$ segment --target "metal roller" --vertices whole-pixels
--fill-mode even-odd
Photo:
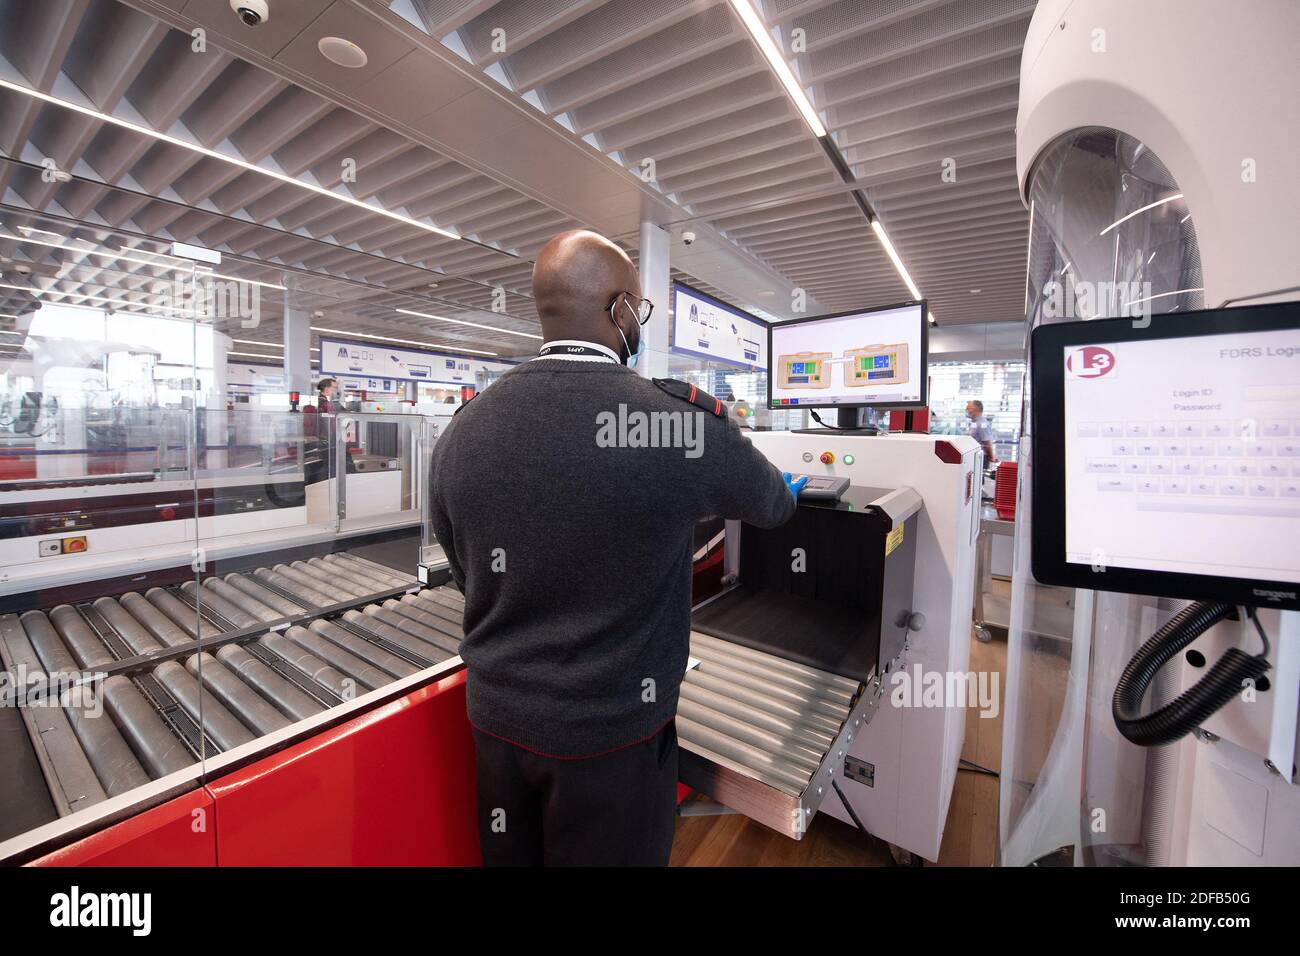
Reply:
[[[30,611],[21,615],[20,622],[31,644],[38,656],[46,674],[67,673],[78,673],[81,668],[44,613],[36,611]]]
[[[77,701],[77,692],[70,690],[61,694],[60,699],[72,727],[104,791],[110,796],[116,796],[148,783],[151,778],[113,722],[95,714],[92,709]]]
[[[262,622],[240,604],[230,601],[206,587],[201,587],[193,581],[187,581],[180,586],[199,608],[206,606],[226,620],[237,629],[255,626]],[[198,611],[192,612],[197,615]]]
[[[463,627],[464,612],[430,597],[425,597],[426,591],[416,595],[408,595],[403,598],[408,597],[419,607],[428,613],[441,617],[459,628]]]
[[[165,645],[172,647],[191,642],[193,638],[178,624],[143,596],[135,592],[129,592],[118,599],[119,603],[156,638]],[[193,608],[188,609],[190,616],[196,616],[197,612]]]
[[[407,594],[398,599],[390,598],[383,603],[385,607],[391,607],[399,612],[453,637],[458,642],[464,637],[460,621],[452,620],[446,615],[433,612],[420,604],[415,596]]]
[[[322,581],[295,568],[284,564],[279,564],[274,566],[273,570],[316,594],[320,595],[324,602],[319,606],[324,607],[349,599],[350,595],[344,593],[331,582]]]
[[[326,605],[322,603],[330,597],[314,588],[308,588],[293,580],[272,570],[264,569],[255,569],[252,573],[255,579],[262,582],[268,587],[273,587],[284,592],[297,602],[303,605],[304,609],[309,612],[313,612]]]
[[[240,721],[221,705],[212,693],[204,693],[198,681],[179,664],[169,660],[157,666],[153,674],[181,705],[191,718],[200,724],[205,734],[224,751],[256,739],[253,735]]]
[[[733,698],[712,692],[691,682],[682,682],[679,693],[681,699],[692,701],[757,727],[797,741],[806,746],[825,752],[833,742],[834,735],[823,729],[753,707]]]
[[[394,585],[385,580],[374,577],[355,564],[336,559],[332,554],[313,560],[321,573],[337,576],[355,582],[359,597],[372,595],[381,592],[393,590]]]
[[[372,604],[362,608],[361,613],[368,617],[372,617],[389,625],[422,641],[439,646],[439,641],[447,641],[451,639],[444,633],[406,616],[397,611],[378,604]]]
[[[368,690],[383,686],[392,681],[393,677],[313,632],[301,627],[291,627],[284,633],[292,642],[341,671],[354,682]],[[349,699],[358,695],[355,690],[347,695]]]
[[[137,654],[144,654],[159,650],[164,646],[133,616],[114,599],[105,597],[93,601],[93,607],[131,650]]]
[[[183,631],[185,640],[180,643],[199,637],[206,638],[219,634],[221,630],[202,617],[196,608],[186,603],[169,590],[155,587],[148,590],[145,594],[145,598]]]
[[[107,709],[131,748],[151,777],[156,778],[190,766],[195,762],[195,758],[181,740],[165,723],[154,706],[149,702],[132,681],[123,676],[113,676],[104,681],[104,692]]]
[[[225,581],[233,587],[256,599],[263,604],[276,610],[283,616],[294,616],[302,614],[306,608],[262,586],[244,574],[232,573],[225,576]]]
[[[263,603],[250,595],[235,588],[219,577],[211,577],[204,581],[203,589],[226,603],[242,609],[262,623],[278,620],[284,616],[274,608]],[[214,607],[221,613],[221,609],[214,602]]]
[[[295,720],[300,720],[325,710],[325,705],[279,674],[242,647],[232,644],[218,649],[215,656],[244,681],[273,703],[282,713]]]
[[[728,642],[716,637],[693,630],[690,635],[690,647],[712,647],[724,652],[733,657],[742,658],[756,662],[768,669],[822,681],[832,686],[841,688],[852,695],[858,690],[860,683],[845,677],[823,671],[752,648]]]
[[[390,587],[410,586],[418,582],[413,575],[402,573],[370,560],[345,551],[326,556],[349,563],[358,568],[361,572],[369,577],[385,583]]]
[[[150,778],[112,720],[97,716],[85,696],[85,689],[69,690],[61,694],[59,699],[74,734],[105,793],[112,797],[148,782]],[[84,625],[84,621],[71,606],[63,605],[50,614],[58,613],[64,627],[57,629],[45,615],[35,611],[24,614],[20,619],[30,641],[45,665],[46,673],[80,674],[85,667],[101,666],[115,659],[87,627],[75,633],[78,649],[59,636],[66,630],[73,630],[71,614]],[[88,664],[77,663],[83,653]],[[106,706],[106,698],[99,699]]]
[[[346,651],[395,677],[406,677],[419,671],[418,667],[390,652],[357,636],[334,623],[318,620],[309,625],[309,630],[317,634]],[[349,613],[356,615],[355,611]]]
[[[42,768],[61,816],[102,800],[107,797],[64,711],[55,707],[28,707],[23,710],[50,760]],[[0,636],[8,652],[6,660],[15,668],[24,667],[29,675],[46,674],[46,669],[31,642],[17,614],[0,616]]]
[[[193,654],[186,662],[187,669],[232,713],[260,736],[287,726],[292,722],[276,709],[209,653]]]
[[[815,697],[842,704],[847,708],[851,707],[855,687],[851,690],[833,685],[817,676],[799,676],[775,669],[762,662],[732,654],[729,650],[702,643],[692,642],[690,654],[704,661],[713,662],[744,673],[770,684],[787,688],[795,693]]]
[[[59,605],[49,612],[49,618],[78,662],[81,668],[88,669],[103,667],[115,662],[116,658],[76,609],[69,605]]]
[[[294,599],[305,603],[309,610],[314,610],[337,603],[332,597],[309,584],[305,585],[301,582],[281,572],[282,565],[274,569],[258,569],[253,572],[254,577],[278,588],[291,595]]]
[[[688,672],[684,682],[703,688],[718,695],[736,700],[755,708],[790,720],[809,725],[832,736],[838,733],[843,721],[797,705],[772,699],[764,694],[746,687],[739,687],[719,677],[702,672],[697,668]]]
[[[113,676],[104,681],[101,691],[106,709],[128,745],[152,777],[161,776],[192,764],[194,759],[167,726],[153,706],[130,679],[122,676]],[[83,660],[83,666],[88,668],[105,666],[114,660],[84,619],[74,608],[64,605],[53,610],[50,615],[58,632],[79,659],[85,653],[94,655],[93,661],[88,657]],[[162,648],[157,642],[149,641],[153,647],[145,646],[146,650]],[[143,641],[149,640],[137,632],[136,636]]]
[[[712,660],[705,660],[696,670],[722,679],[729,684],[754,690],[770,698],[783,701],[806,710],[822,714],[841,723],[847,716],[849,709],[847,702],[828,700],[819,693],[790,688],[736,669]]]
[[[724,764],[729,764],[761,781],[789,793],[797,795],[802,792],[809,782],[809,775],[799,773],[791,769],[786,763],[759,749],[690,719],[678,716],[676,726],[680,738],[691,744],[693,749],[703,749],[721,757]]]
[[[403,630],[369,613],[372,606],[367,606],[364,613],[353,610],[345,613],[344,620],[365,631],[377,635],[413,655],[428,661],[432,664],[440,663],[454,655],[450,654],[435,644]]]
[[[685,718],[711,728],[736,740],[754,747],[769,755],[774,763],[801,768],[809,776],[816,772],[824,752],[804,746],[790,739],[759,728],[689,699],[679,698],[678,718]]]
[[[454,616],[458,623],[463,619],[465,608],[463,600],[459,601],[446,592],[441,588],[436,589],[427,589],[415,595],[418,600],[434,609],[441,608],[448,614]]]
[[[453,654],[458,654],[461,638],[458,633],[460,629],[450,623],[412,605],[393,599],[387,599],[382,607],[411,620],[424,625],[430,632],[431,636],[427,639]]]
[[[297,571],[316,582],[315,586],[323,590],[338,593],[343,598],[357,599],[362,597],[370,592],[362,585],[350,582],[340,574],[336,573],[331,574],[322,566],[313,562],[304,562],[300,561],[291,563],[290,568]]]
[[[334,667],[324,660],[279,634],[268,633],[259,639],[258,643],[295,668],[301,673],[345,700],[357,696],[356,681]]]

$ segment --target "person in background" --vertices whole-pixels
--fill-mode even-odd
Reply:
[[[321,414],[336,414],[339,410],[334,398],[338,392],[338,384],[335,378],[322,378],[317,385],[318,392],[317,411]]]
[[[988,417],[984,415],[984,407],[982,401],[973,399],[967,402],[965,409],[966,414],[970,421],[967,434],[980,444],[984,452],[986,465],[995,463],[997,459],[993,449],[993,431],[991,423]]]

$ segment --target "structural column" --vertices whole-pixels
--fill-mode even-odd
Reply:
[[[639,269],[642,286],[641,294],[655,304],[654,312],[649,322],[641,330],[643,335],[647,336],[645,353],[639,362],[637,370],[643,377],[666,377],[668,373],[669,299],[670,291],[669,266],[670,233],[655,223],[643,221],[640,227],[640,246]]]
[[[286,289],[283,326],[284,365],[287,390],[301,393],[304,404],[311,401],[310,332],[310,313],[294,306],[294,292]]]

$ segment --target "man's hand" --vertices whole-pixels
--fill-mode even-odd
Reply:
[[[792,480],[792,473],[784,472],[783,478],[789,491],[790,491],[793,497],[797,500],[801,491],[809,480],[808,476],[802,476],[796,481]]]

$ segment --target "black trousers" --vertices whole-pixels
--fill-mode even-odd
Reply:
[[[668,863],[674,831],[678,766],[678,748],[675,724],[671,722],[649,739],[598,757],[568,760],[542,756],[475,729],[473,733],[477,752],[477,803],[482,854],[484,866],[588,865],[593,866],[662,866]]]

